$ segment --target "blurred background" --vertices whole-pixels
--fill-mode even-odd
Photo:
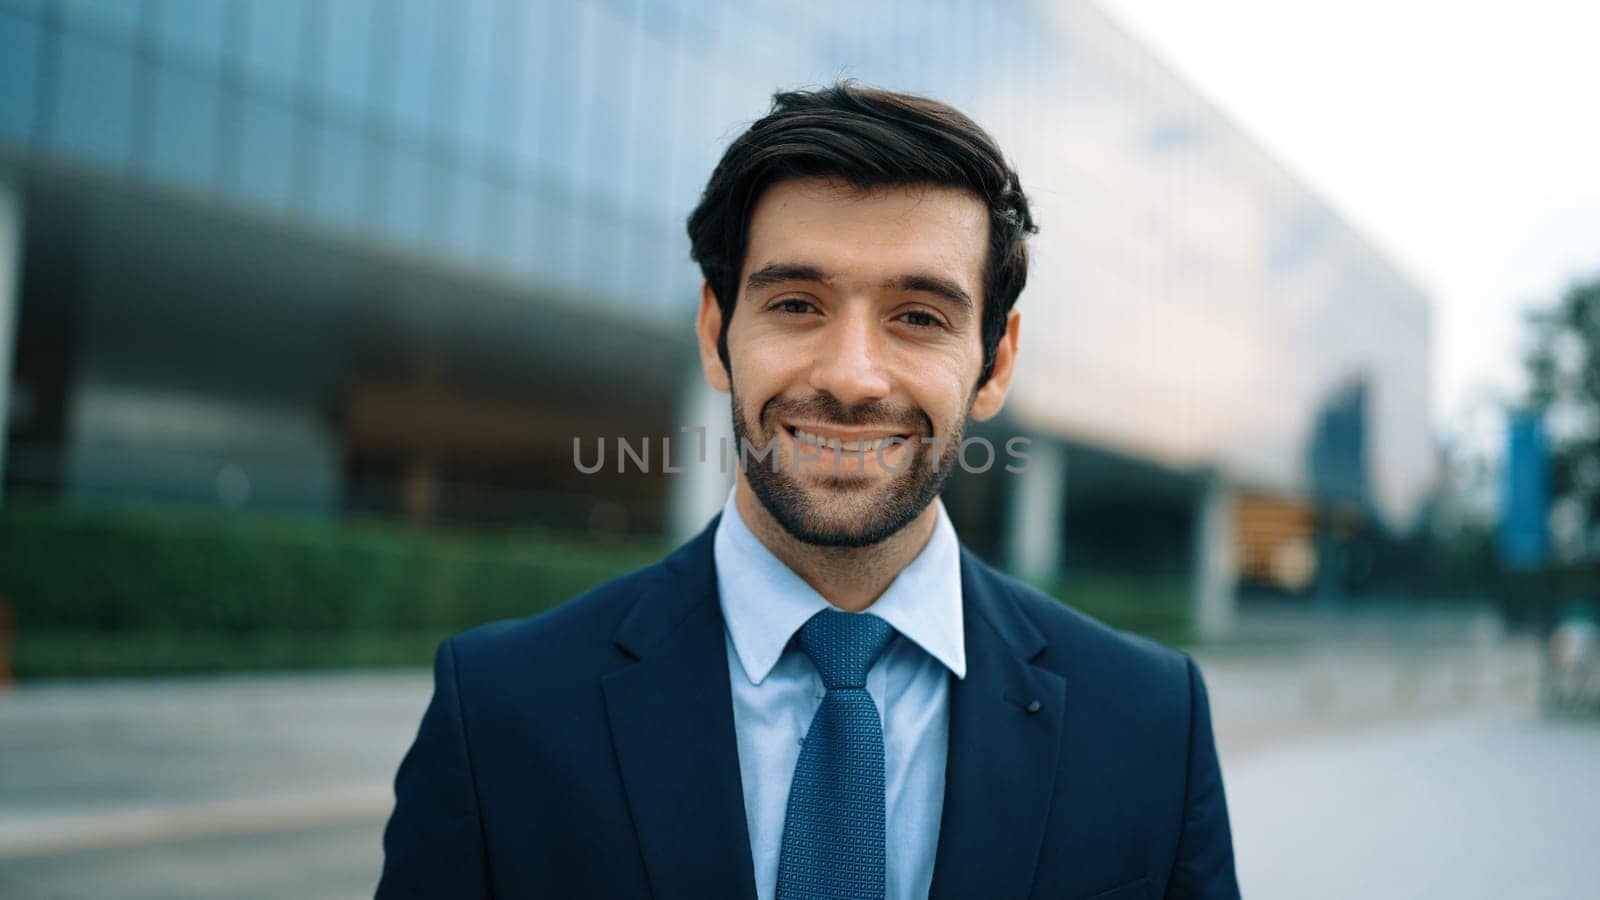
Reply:
[[[1581,22],[1534,3],[1511,18],[1358,4],[1333,17],[1232,0],[1207,13],[1160,0],[740,4],[662,0],[0,0],[0,897],[359,897],[372,893],[393,775],[429,695],[428,660],[441,637],[489,620],[534,613],[663,553],[718,511],[730,484],[713,449],[729,429],[726,399],[702,385],[691,337],[698,289],[683,222],[727,141],[765,111],[773,90],[849,77],[951,101],[988,127],[1015,161],[1041,224],[1023,310],[1022,366],[1006,413],[976,434],[1031,439],[1027,471],[954,475],[944,497],[961,536],[979,554],[1110,623],[1191,651],[1207,672],[1247,897],[1600,897],[1600,680],[1595,625],[1600,585],[1600,140],[1585,107]],[[713,464],[694,465],[686,427],[707,429]],[[619,437],[655,464],[620,471]]]

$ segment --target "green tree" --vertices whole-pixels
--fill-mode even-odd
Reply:
[[[1557,524],[1558,549],[1582,558],[1592,558],[1600,547],[1600,424],[1600,276],[1572,284],[1553,308],[1531,313],[1532,341],[1524,360],[1529,379],[1526,405],[1544,415],[1552,450],[1551,493]]]

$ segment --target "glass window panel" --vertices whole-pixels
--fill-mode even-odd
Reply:
[[[299,68],[302,4],[296,0],[256,0],[248,10],[247,40],[245,50],[245,65],[250,77],[258,82],[287,90],[295,88]]]
[[[175,51],[191,55],[215,65],[224,54],[227,5],[217,0],[164,0],[159,22],[160,34],[167,47]]]
[[[485,196],[488,190],[483,174],[474,167],[463,166],[456,169],[452,180],[453,190],[450,199],[453,213],[449,216],[452,226],[448,239],[449,248],[464,259],[476,259],[482,255],[484,247],[484,211]]]
[[[258,202],[275,208],[287,205],[292,184],[295,119],[289,106],[283,102],[257,95],[247,95],[241,106],[238,182],[240,191]]]
[[[533,226],[537,242],[531,249],[538,270],[544,278],[553,283],[566,283],[570,277],[569,273],[582,271],[577,261],[578,230],[581,224],[570,196],[546,189],[536,193],[531,211],[536,218]]]
[[[626,162],[628,149],[626,124],[629,113],[627,95],[627,67],[632,41],[631,30],[603,4],[582,4],[584,18],[581,43],[584,48],[582,68],[584,107],[578,157],[578,182],[614,200],[621,197],[620,175]]]
[[[548,177],[562,179],[574,178],[577,158],[576,137],[580,120],[576,79],[581,64],[579,43],[574,38],[580,12],[576,4],[552,4],[535,10],[528,23],[536,36],[531,44],[541,51],[533,55],[527,77],[522,128],[523,158],[536,164]]]
[[[341,124],[330,124],[317,129],[316,146],[316,189],[314,207],[320,216],[343,225],[357,225],[361,220],[363,188],[363,159],[365,143],[356,131]]]
[[[214,78],[198,76],[186,66],[169,62],[156,72],[151,125],[149,166],[157,174],[199,187],[209,187],[214,181],[220,104],[219,89]]]
[[[593,291],[618,303],[625,303],[628,269],[633,251],[633,231],[613,207],[586,199],[579,211],[578,226],[579,241],[578,248],[567,269],[568,283],[576,288]]]
[[[511,193],[512,209],[507,239],[495,248],[496,258],[509,269],[519,274],[537,276],[549,271],[541,252],[545,220],[545,206],[536,190],[524,185]]]
[[[699,269],[688,256],[685,251],[669,253],[666,260],[666,268],[665,283],[672,292],[672,314],[684,313],[692,314],[698,301],[698,292],[703,276]]]
[[[653,249],[652,266],[647,273],[647,288],[657,296],[667,318],[674,319],[681,314],[690,314],[691,304],[686,304],[686,298],[696,296],[699,280],[686,272],[682,261],[686,254],[686,240],[680,239],[674,240],[676,229],[671,232],[655,231],[649,238]]]
[[[591,253],[597,242],[599,226],[595,224],[596,214],[593,209],[579,206],[572,209],[562,219],[564,226],[569,229],[568,241],[573,250],[554,269],[556,282],[566,290],[604,297],[606,291],[592,265]]]
[[[522,133],[530,114],[524,99],[534,92],[526,83],[528,77],[539,70],[532,51],[535,46],[528,43],[532,36],[528,29],[528,21],[535,13],[535,6],[510,0],[501,0],[501,7],[493,43],[492,64],[487,73],[489,87],[487,92],[488,120],[486,127],[486,146],[498,157],[506,161],[517,156]]]
[[[662,242],[656,228],[646,226],[636,221],[630,255],[627,261],[627,278],[624,290],[633,302],[644,308],[663,309],[667,307],[662,298],[668,291],[660,276],[663,261]]]
[[[707,47],[710,81],[701,87],[701,115],[704,120],[704,132],[719,136],[713,143],[720,144],[737,132],[739,124],[751,121],[760,114],[766,104],[754,108],[742,100],[741,93],[749,92],[767,96],[777,86],[756,84],[740,75],[743,36],[739,29],[737,11],[733,7],[718,4],[714,16],[707,25],[704,37]]]
[[[69,23],[76,25],[80,24],[110,30],[131,39],[138,27],[140,4],[131,0],[66,0],[65,10]]]
[[[548,58],[550,39],[548,29],[555,14],[564,10],[565,4],[553,4],[549,7],[541,6],[523,7],[523,14],[518,23],[518,42],[523,51],[517,54],[522,65],[518,77],[520,87],[514,124],[512,153],[521,177],[531,177],[534,167],[541,161],[542,133],[546,120],[552,113],[547,83],[555,64]]]
[[[623,178],[629,203],[643,207],[651,214],[670,215],[677,209],[675,198],[668,189],[672,173],[672,159],[674,152],[674,77],[677,70],[675,49],[664,42],[658,34],[647,32],[640,34],[635,45],[637,53],[630,69],[628,140],[635,149]]]
[[[37,20],[0,12],[0,134],[25,140],[32,135],[35,119],[35,96],[41,37]]]
[[[670,121],[676,153],[670,198],[674,207],[686,214],[692,208],[711,173],[721,149],[719,145],[727,136],[725,123],[712,129],[705,113],[704,92],[713,77],[713,71],[707,60],[692,52],[683,52],[680,57],[677,93],[679,97],[678,112]],[[684,47],[692,46],[686,33]]]
[[[365,111],[369,102],[370,92],[373,0],[326,0],[324,8],[325,24],[322,38],[325,42],[321,64],[324,96],[335,105],[354,111]]]
[[[741,81],[746,85],[745,98],[752,104],[740,112],[745,120],[753,119],[761,112],[772,92],[780,87],[787,88],[818,82],[827,76],[815,70],[808,45],[810,35],[795,22],[792,33],[780,33],[772,22],[759,20],[746,24],[741,30],[741,37],[738,42],[742,69],[748,74]]]
[[[393,146],[388,175],[383,226],[385,232],[397,241],[407,244],[415,243],[421,236],[427,215],[426,188],[427,169],[421,147],[413,141],[402,141]]]
[[[425,164],[424,211],[422,238],[429,245],[440,250],[448,250],[453,245],[458,224],[455,213],[454,199],[457,193],[453,160],[446,158],[435,145],[429,148],[424,157]]]
[[[384,230],[388,186],[393,165],[393,145],[370,129],[363,129],[360,133],[363,148],[360,195],[360,220],[365,231],[376,233]]]
[[[501,267],[511,268],[511,250],[515,236],[511,233],[515,223],[515,186],[502,171],[487,175],[482,202],[480,256]]]
[[[132,57],[127,51],[79,38],[69,33],[62,36],[60,65],[54,98],[54,143],[66,151],[113,163],[125,162],[130,147],[132,86],[134,70]]]
[[[711,28],[715,27],[716,21],[726,14],[722,7],[713,2],[687,3],[675,4],[677,15],[681,17],[683,25],[687,33],[695,36],[703,41],[695,46],[699,50],[705,50],[708,45],[703,40]]]
[[[430,30],[433,42],[431,70],[429,74],[427,109],[427,126],[433,135],[447,135],[455,139],[459,131],[462,112],[461,84],[462,80],[464,23],[461,8],[463,0],[457,0],[447,15],[434,15]]]
[[[433,81],[433,5],[425,0],[397,0],[380,6],[387,47],[392,48],[389,64],[391,79],[386,88],[384,111],[402,127],[418,135],[426,132]]]
[[[678,217],[686,216],[696,201],[711,171],[710,148],[718,136],[699,129],[699,117],[694,114],[699,88],[696,82],[697,73],[704,71],[685,49],[688,45],[689,36],[681,34],[671,50],[674,57],[671,86],[673,114],[667,118],[663,142],[670,146],[668,177],[662,187],[663,203]]]
[[[459,97],[459,117],[456,121],[455,131],[468,146],[478,148],[489,146],[493,132],[507,107],[504,103],[508,85],[497,83],[495,76],[499,53],[504,42],[497,39],[497,33],[502,24],[499,6],[490,0],[464,0],[460,5],[462,64],[457,70],[460,74]]]

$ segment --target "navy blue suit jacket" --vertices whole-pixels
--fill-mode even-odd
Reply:
[[[379,898],[755,898],[712,542],[713,524],[660,563],[617,578],[541,615],[477,628],[444,641],[435,658],[435,693],[395,780],[396,804],[385,832]],[[1224,794],[1201,675],[1187,656],[1102,625],[984,564],[963,547],[961,563],[968,677],[952,681],[946,793],[930,896],[963,900],[1229,898],[1238,896]]]

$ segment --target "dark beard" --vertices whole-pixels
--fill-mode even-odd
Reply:
[[[732,392],[733,429],[736,450],[742,450],[748,440],[755,449],[773,448],[773,456],[758,461],[753,455],[746,466],[742,452],[738,460],[759,502],[793,538],[807,544],[826,547],[857,548],[875,545],[897,533],[919,516],[939,493],[957,460],[967,415],[960,417],[942,450],[936,468],[932,463],[933,444],[921,440],[932,435],[932,423],[920,409],[886,416],[883,406],[871,403],[849,411],[826,394],[801,403],[771,400],[761,414],[764,423],[757,440],[752,440],[736,387]],[[777,442],[787,436],[780,427],[768,424],[780,417],[775,413],[804,411],[810,419],[841,425],[889,424],[913,435],[907,449],[913,451],[901,472],[895,473],[871,511],[851,526],[831,523],[796,478],[791,468],[795,460],[775,466]],[[838,471],[822,483],[831,490],[870,483],[865,476]],[[968,410],[975,397],[975,391],[968,397]]]

